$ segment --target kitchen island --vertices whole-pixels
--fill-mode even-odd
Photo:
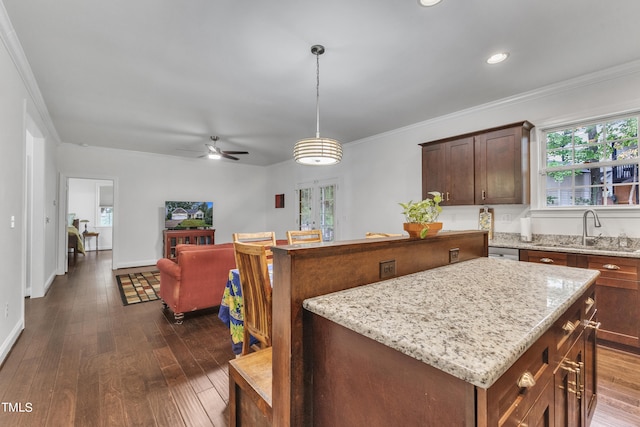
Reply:
[[[485,258],[478,258],[305,300],[304,307],[309,313],[305,328],[312,331],[313,425],[391,425],[399,422],[403,425],[532,425],[539,421],[553,424],[585,424],[595,406],[595,322],[594,282],[598,271]]]

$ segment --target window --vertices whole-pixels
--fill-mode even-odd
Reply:
[[[300,230],[320,229],[325,242],[334,240],[336,231],[336,203],[337,183],[333,182],[315,182],[312,184],[303,184],[296,190],[297,202],[297,223]]]
[[[545,143],[543,172],[545,178],[546,207],[599,206],[619,206],[638,205],[638,169],[639,162],[638,149],[638,115],[598,120],[558,129],[545,130],[543,134]]]
[[[113,227],[113,185],[104,186],[106,185],[97,185],[98,193],[98,198],[99,202],[98,211],[98,227]]]
[[[100,227],[112,227],[113,223],[113,208],[111,207],[100,207],[99,224]]]

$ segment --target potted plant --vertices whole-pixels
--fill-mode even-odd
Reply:
[[[427,193],[433,197],[417,202],[410,201],[406,203],[399,203],[403,209],[402,213],[405,217],[404,230],[408,232],[411,237],[417,237],[424,238],[428,235],[436,234],[442,227],[442,223],[436,221],[442,209],[439,204],[442,200],[441,193],[435,191]]]

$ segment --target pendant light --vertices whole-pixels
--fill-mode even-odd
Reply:
[[[319,128],[319,55],[323,54],[325,50],[322,45],[315,45],[311,47],[311,53],[316,55],[316,66],[317,70],[316,77],[316,134],[315,138],[308,138],[300,140],[294,145],[294,158],[296,162],[306,165],[331,165],[340,162],[342,157],[342,147],[339,141],[329,138],[321,138]]]

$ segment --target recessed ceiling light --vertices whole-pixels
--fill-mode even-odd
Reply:
[[[419,0],[419,4],[426,7],[433,6],[441,2],[441,0]]]
[[[502,62],[508,58],[509,54],[510,53],[504,52],[500,52],[502,53],[497,53],[488,58],[486,62],[489,64],[496,64]]]

